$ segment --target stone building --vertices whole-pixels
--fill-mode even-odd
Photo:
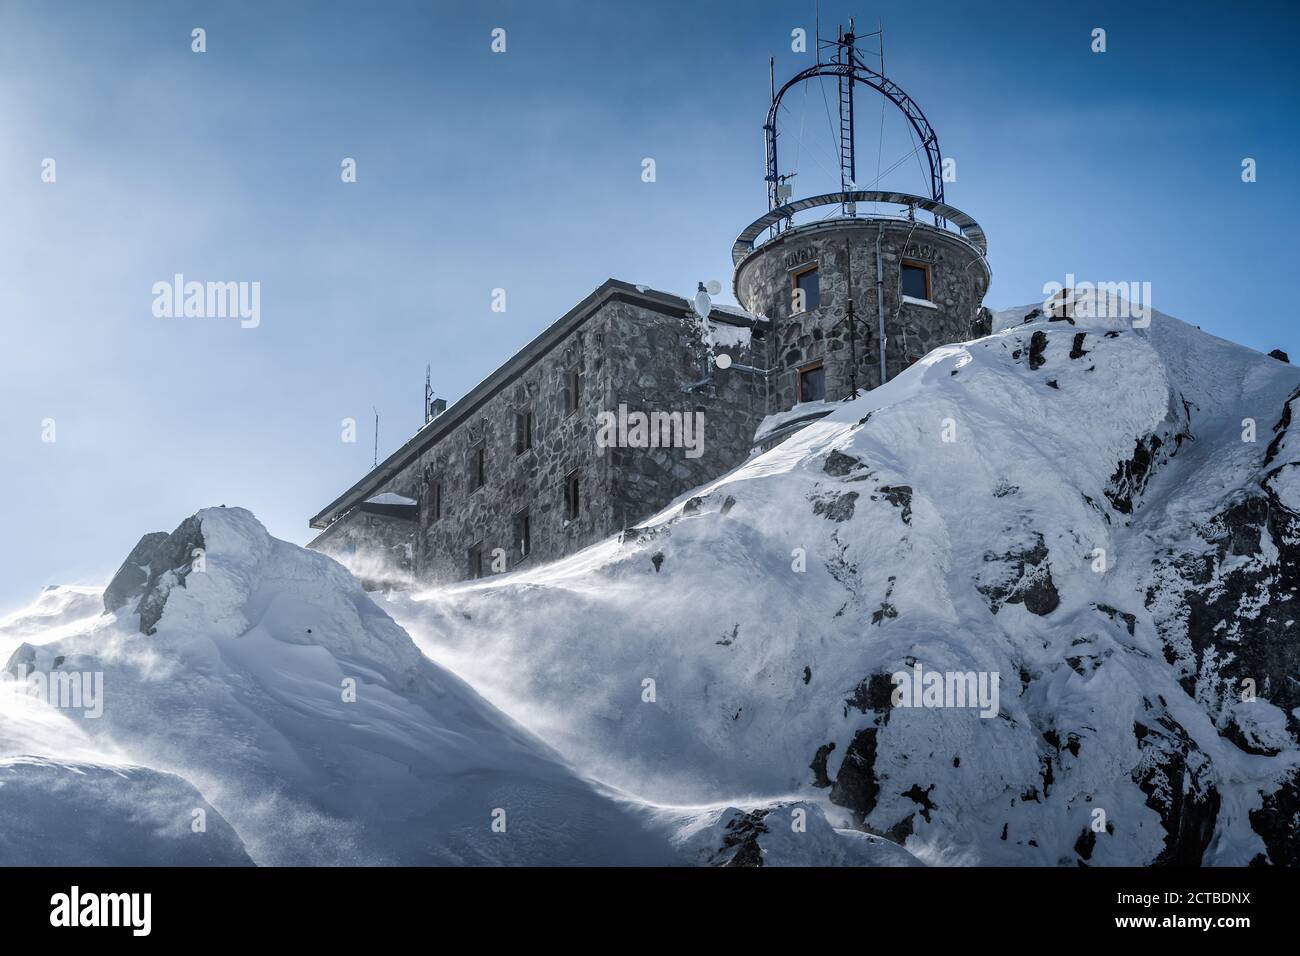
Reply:
[[[633,524],[672,501],[681,492],[713,478],[744,461],[764,411],[764,376],[752,367],[753,345],[761,349],[767,323],[739,310],[713,307],[703,317],[684,299],[610,279],[454,405],[434,417],[406,443],[312,520],[323,531],[310,546],[343,557],[370,555],[425,578],[455,580],[560,557]],[[638,413],[677,417],[653,435],[614,428],[606,441],[598,433],[603,412],[617,424],[621,407],[624,421]],[[719,369],[718,355],[733,360],[729,369]]]
[[[733,248],[735,298],[745,309],[713,305],[702,287],[693,300],[609,279],[450,408],[430,408],[424,428],[310,521],[321,532],[310,546],[346,559],[364,576],[379,579],[399,570],[425,580],[457,580],[553,560],[637,524],[691,489],[713,480],[832,409],[833,403],[887,381],[935,347],[989,333],[990,316],[981,303],[990,281],[984,233],[973,219],[944,202],[937,171],[931,196],[853,189],[847,167],[842,190],[790,202],[776,165],[775,117],[781,94],[775,94],[767,126],[769,212],[741,232]],[[851,35],[840,34],[841,57],[803,72],[783,88],[809,75],[846,75],[845,62],[898,105],[914,103],[857,60]],[[938,141],[922,115],[915,124],[935,170]],[[839,216],[797,224],[802,212],[839,205]]]

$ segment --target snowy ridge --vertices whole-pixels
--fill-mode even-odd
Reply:
[[[1151,571],[1159,549],[1211,548],[1198,531],[1232,500],[1256,495],[1271,426],[1300,380],[1295,369],[1156,314],[1150,329],[1082,328],[1026,308],[1002,315],[992,337],[937,350],[888,385],[865,395],[624,536],[542,569],[391,599],[387,605],[424,648],[595,776],[652,799],[705,801],[736,794],[806,793],[842,822],[887,835],[927,862],[1035,865],[1286,862],[1286,836],[1266,832],[1294,798],[1297,721],[1259,691],[1249,732],[1287,743],[1261,758],[1222,734],[1224,716],[1195,689],[1195,672],[1216,666],[1203,649],[1174,666],[1177,620],[1188,617],[1188,595],[1164,589]],[[1000,674],[1001,715],[985,721],[969,710],[891,708],[889,675],[918,662],[930,670]],[[1274,693],[1296,670],[1293,642],[1280,646],[1255,679]],[[1259,556],[1263,577],[1298,560],[1294,536]],[[1259,441],[1242,442],[1242,420],[1260,421]],[[655,680],[656,702],[639,697],[646,678]]]

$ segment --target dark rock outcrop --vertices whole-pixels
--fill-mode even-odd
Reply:
[[[722,845],[714,859],[714,864],[726,867],[759,867],[763,865],[762,850],[759,844],[759,836],[770,831],[763,821],[769,812],[767,808],[737,814],[725,824],[726,833]]]
[[[813,504],[813,512],[832,521],[841,522],[851,519],[855,509],[855,502],[859,496],[858,492],[849,492],[841,494],[834,494],[814,499]]]
[[[875,807],[880,788],[880,784],[875,772],[876,747],[878,728],[874,726],[862,729],[858,732],[847,750],[831,791],[830,802],[850,810],[859,826]]]
[[[1278,866],[1295,867],[1300,866],[1300,771],[1294,769],[1273,792],[1265,794],[1260,808],[1249,813],[1252,828],[1262,839],[1266,847],[1264,859],[1257,858],[1251,864],[1267,862]]]
[[[1159,814],[1166,833],[1165,847],[1151,865],[1191,867],[1199,866],[1214,833],[1221,802],[1220,796],[1211,782],[1211,766],[1209,760],[1181,726],[1167,714],[1159,714],[1148,721],[1135,724],[1134,729],[1140,752],[1140,762],[1132,772],[1132,779],[1147,797],[1146,805]]]
[[[986,552],[983,559],[988,565],[977,579],[976,589],[987,598],[991,611],[995,614],[1006,604],[1021,604],[1031,613],[1043,617],[1059,607],[1059,594],[1052,578],[1048,550],[1042,534],[1034,533],[1034,541],[1031,545],[1001,554]]]
[[[183,586],[194,565],[196,551],[205,548],[199,517],[195,515],[184,520],[172,533],[156,532],[144,535],[132,550],[110,583],[104,594],[105,612],[114,612],[136,600],[134,611],[140,615],[140,631],[147,635],[153,634],[160,619],[169,593],[174,586]]]
[[[159,547],[168,537],[167,532],[153,532],[144,535],[131,551],[110,582],[103,595],[105,612],[110,613],[139,598],[149,580],[151,564],[155,561]]]

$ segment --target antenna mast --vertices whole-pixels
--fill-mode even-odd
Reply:
[[[424,424],[428,424],[433,419],[433,392],[431,384],[431,365],[426,364],[426,376],[424,396]]]
[[[379,414],[376,409],[372,406],[375,415],[374,432],[374,459],[372,468],[377,467],[378,461],[378,446],[379,424]]]
[[[854,118],[853,71],[856,66],[855,39],[855,19],[850,17],[850,26],[848,34],[838,29],[836,63],[845,68],[838,71],[840,130],[840,149],[841,193],[856,189],[856,164],[854,144],[855,122]],[[847,204],[842,204],[843,212],[849,212]]]

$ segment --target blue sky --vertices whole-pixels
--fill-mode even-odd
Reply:
[[[424,365],[431,362],[436,393],[453,401],[610,275],[682,294],[713,277],[729,289],[731,240],[765,209],[761,129],[768,98],[767,55],[784,77],[812,62],[789,49],[792,28],[813,29],[812,2],[574,3],[9,2],[0,5],[0,284],[1,610],[27,603],[46,583],[103,583],[143,532],[171,529],[200,507],[223,503],[251,508],[276,536],[305,543],[309,518],[370,467],[372,406],[379,409],[381,457],[421,424]],[[856,13],[860,29],[884,21],[887,72],[922,105],[959,172],[947,199],[980,221],[989,234],[993,309],[1037,300],[1049,280],[1151,281],[1154,307],[1260,350],[1300,351],[1288,289],[1294,273],[1300,71],[1292,49],[1300,19],[1293,4],[1109,3],[822,3],[824,30]],[[151,287],[179,272],[193,279],[261,282],[261,325],[243,330],[235,320],[155,318]],[[783,152],[802,140],[796,195],[820,191],[835,160],[817,89],[783,116]],[[860,100],[859,155],[890,162],[910,147],[891,112],[878,150],[879,101]],[[1258,160],[1258,183],[1241,182],[1242,158]],[[1090,52],[1092,28],[1107,29],[1107,53]],[[344,417],[359,421],[357,443],[339,440]],[[507,30],[506,54],[488,49],[493,27]],[[358,182],[340,182],[343,157],[357,160]],[[191,52],[192,28],[207,30],[207,53]],[[507,289],[507,312],[491,311],[491,289]],[[656,159],[657,182],[641,182],[642,158]],[[56,182],[41,182],[43,159],[56,160]],[[41,441],[44,420],[55,420],[55,442]],[[889,184],[919,190],[919,176]]]

